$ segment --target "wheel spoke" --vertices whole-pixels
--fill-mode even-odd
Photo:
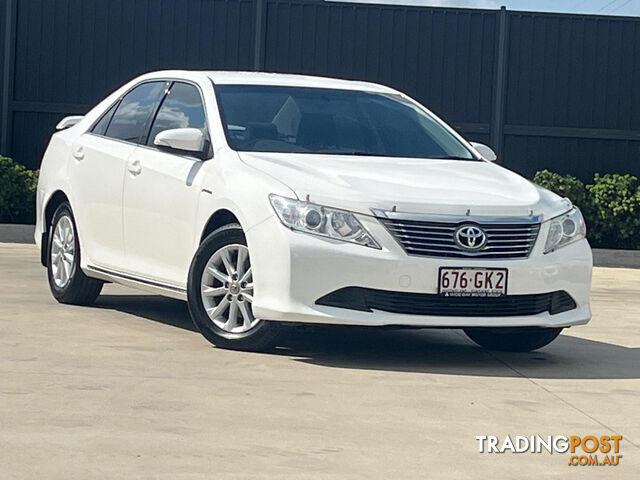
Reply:
[[[202,295],[208,297],[214,297],[227,294],[228,290],[224,287],[214,287],[206,286],[202,288]]]
[[[254,318],[249,305],[246,301],[242,302],[239,302],[239,306],[243,319],[243,326],[246,330],[250,328],[254,320]]]
[[[216,306],[212,308],[207,310],[207,312],[212,319],[214,319],[218,317],[224,313],[229,305],[229,302],[225,296]]]
[[[58,273],[58,277],[61,285],[60,286],[65,283],[65,273],[64,262],[62,258],[63,257],[59,257],[57,264]]]
[[[230,258],[227,250],[222,250],[220,253],[220,257],[222,260],[228,275],[229,276],[233,276],[236,272],[235,268],[234,268]]]
[[[72,254],[73,253],[66,252],[62,255],[64,255],[65,262],[66,261],[71,265],[73,264],[74,258]]]
[[[230,282],[230,277],[220,271],[212,265],[207,268],[208,273],[210,274],[223,283]]]
[[[61,274],[61,268],[60,264],[61,260],[59,256],[54,259],[53,267],[55,265],[55,269],[53,273],[54,279],[58,280],[59,283],[62,283]]]
[[[224,330],[230,331],[237,326],[238,306],[238,302],[234,299],[230,304],[228,315],[228,319],[224,326]]]
[[[253,303],[253,295],[243,292],[242,295],[243,299],[246,299],[244,300],[250,303]]]
[[[65,283],[70,277],[71,269],[71,265],[65,261],[64,257],[62,260],[63,270],[64,268]]]
[[[248,256],[247,254],[247,250],[243,248],[242,248],[238,250],[238,252],[236,266],[236,272],[238,276],[238,278],[243,278],[245,270],[245,263]]]
[[[250,265],[249,267],[244,274],[240,280],[242,282],[247,282],[251,277],[252,279],[252,268]]]

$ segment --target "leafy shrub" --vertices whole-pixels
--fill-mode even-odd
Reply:
[[[35,195],[37,184],[37,171],[30,170],[23,166],[16,163],[11,159],[0,155],[0,223],[33,223],[35,219]]]
[[[546,170],[536,172],[533,181],[540,186],[549,190],[563,197],[569,198],[574,205],[578,206],[586,218],[590,218],[593,210],[592,203],[584,183],[575,177],[568,175],[563,176],[557,173]]]
[[[536,173],[533,180],[537,184],[542,187],[552,191],[563,197],[568,197],[576,206],[586,205],[588,200],[587,193],[584,183],[575,177],[568,175],[563,176],[545,169]]]
[[[563,175],[544,170],[536,173],[533,181],[537,184],[569,199],[581,209],[587,223],[589,239],[593,247],[608,248],[623,248],[640,249],[640,189],[637,184],[637,178],[627,174],[607,174],[603,175],[595,174],[593,183],[586,185],[578,179],[570,175]]]
[[[601,176],[596,173],[593,184],[586,187],[589,193],[593,207],[593,215],[591,220],[593,224],[593,238],[600,245],[606,247],[629,248],[640,248],[640,192],[637,185],[637,178],[631,175],[607,174]]]

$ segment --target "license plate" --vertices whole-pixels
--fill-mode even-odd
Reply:
[[[445,296],[464,296],[487,297],[494,297],[506,295],[507,291],[507,281],[508,273],[507,269],[497,268],[453,267],[440,267],[439,272],[438,293]]]

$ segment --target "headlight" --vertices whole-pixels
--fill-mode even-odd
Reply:
[[[379,249],[379,246],[352,213],[345,211],[279,196],[272,193],[269,197],[271,204],[280,220],[284,225],[294,230],[322,236]]]
[[[575,207],[569,212],[549,220],[549,228],[544,249],[545,254],[586,237],[586,227],[583,216],[578,208]]]

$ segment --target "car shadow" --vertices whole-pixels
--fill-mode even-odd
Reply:
[[[190,317],[186,302],[162,296],[133,294],[115,295],[101,294],[98,298],[95,304],[96,307],[114,310],[126,313],[164,324],[191,331],[198,332]]]
[[[572,335],[564,334],[545,348],[530,353],[511,353],[488,351],[472,343],[460,329],[407,329],[387,327],[364,327],[297,325],[289,324],[275,348],[267,353],[291,358],[293,360],[326,367],[454,375],[509,377],[524,376],[531,378],[566,379],[640,379],[640,349],[572,336],[578,331],[572,330]],[[198,332],[191,321],[186,302],[150,295],[100,295],[96,307],[116,310],[157,322],[191,331]]]

